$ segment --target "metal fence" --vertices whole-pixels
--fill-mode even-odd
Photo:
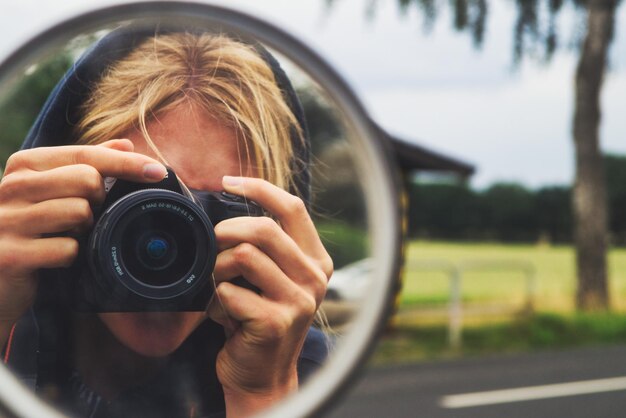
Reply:
[[[447,276],[449,284],[448,303],[448,339],[450,346],[456,348],[461,346],[464,310],[462,300],[462,288],[466,273],[473,272],[518,271],[523,273],[525,282],[525,301],[522,309],[526,311],[532,311],[534,307],[534,301],[536,293],[536,269],[531,262],[524,260],[493,260],[465,261],[454,263],[447,260],[411,260],[405,266],[405,271],[440,272]]]

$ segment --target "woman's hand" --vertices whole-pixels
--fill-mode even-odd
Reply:
[[[258,203],[275,217],[279,223],[268,217],[244,217],[228,219],[219,223],[215,229],[219,252],[214,273],[218,289],[209,309],[209,316],[226,328],[227,340],[217,359],[217,373],[224,390],[228,416],[246,416],[269,406],[297,388],[297,361],[309,328],[326,291],[328,280],[333,271],[332,261],[322,244],[302,200],[260,178],[224,177],[223,186],[226,191],[243,196]],[[259,289],[260,294],[228,282],[238,276],[242,276]]]
[[[91,206],[101,203],[105,196],[103,177],[108,176],[137,181],[160,181],[165,175],[165,167],[152,158],[132,152],[133,144],[127,140],[112,140],[97,146],[68,146],[36,148],[17,152],[8,159],[0,186],[0,348],[4,343],[12,325],[31,305],[36,292],[36,274],[37,269],[70,266],[78,252],[78,242],[69,235],[90,227],[93,221]]]

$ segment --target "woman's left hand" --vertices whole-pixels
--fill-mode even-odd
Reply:
[[[307,333],[326,291],[328,281],[333,271],[332,261],[321,242],[314,225],[302,200],[262,179],[237,177],[224,177],[223,184],[225,191],[245,197],[256,202],[275,217],[277,221],[267,217],[240,217],[222,221],[214,228],[219,251],[214,272],[217,290],[208,311],[210,317],[225,327],[227,340],[217,359],[216,371],[224,390],[228,416],[242,416],[251,414],[270,405],[298,387],[296,365]],[[241,275],[259,289],[259,293],[234,285],[228,281]]]

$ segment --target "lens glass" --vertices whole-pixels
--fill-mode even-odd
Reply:
[[[137,280],[145,284],[153,286],[168,286],[178,282],[190,271],[194,261],[196,244],[192,228],[187,221],[179,215],[166,210],[154,210],[149,212],[143,213],[131,221],[123,234],[122,243],[122,261],[130,274]]]
[[[164,230],[150,230],[145,232],[136,242],[136,254],[139,261],[146,268],[155,271],[164,269],[171,265],[176,259],[178,254],[176,240],[171,234]]]
[[[168,252],[169,246],[166,240],[156,237],[158,238],[151,238],[147,244],[146,249],[149,257],[153,259],[162,259],[164,255]]]

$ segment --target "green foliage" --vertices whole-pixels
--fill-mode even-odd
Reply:
[[[481,195],[483,204],[484,214],[483,220],[484,227],[493,238],[500,240],[519,241],[523,241],[535,238],[529,235],[529,228],[533,223],[533,213],[534,205],[532,193],[521,185],[509,183],[498,183],[490,187]]]
[[[545,187],[534,191],[514,183],[497,183],[483,191],[472,190],[465,185],[455,184],[413,184],[409,191],[409,235],[413,237],[443,239],[482,240],[497,240],[507,242],[533,242],[546,237],[555,242],[569,242],[571,225],[570,192],[568,187]]]
[[[344,223],[334,222],[327,222],[325,223],[317,223],[317,230],[326,249],[332,257],[334,264],[334,268],[338,269],[346,265],[359,260],[365,258],[369,255],[369,246],[368,235],[366,231],[362,229],[353,227]]]
[[[2,165],[7,158],[18,149],[52,89],[57,83],[72,63],[71,55],[67,54],[57,54],[45,62],[40,63],[37,68],[18,82],[9,94],[0,101],[0,150],[0,161]]]
[[[327,147],[343,135],[341,122],[338,118],[338,114],[317,90],[311,86],[299,86],[296,92],[303,108],[311,141],[312,151],[315,156],[321,154],[322,150]]]
[[[464,185],[454,184],[440,184],[420,185],[412,184],[409,190],[409,235],[414,236],[447,239],[470,239],[473,235],[480,222],[479,216],[480,212],[478,197],[473,191]]]
[[[323,220],[329,220],[333,219],[355,227],[365,227],[366,223],[366,210],[364,202],[364,197],[357,184],[351,182],[346,184],[332,184],[325,188],[314,191],[314,200],[313,204],[314,218]]]
[[[573,224],[571,210],[571,191],[569,187],[563,186],[548,186],[539,189],[534,192],[534,206],[532,215],[535,219],[537,231],[544,238],[548,237],[554,242],[571,242],[572,236],[571,227]]]
[[[609,154],[605,156],[604,163],[606,174],[609,215],[609,228],[611,232],[613,243],[620,245],[626,245],[626,210],[626,156]]]
[[[497,240],[505,242],[535,242],[542,240],[559,243],[569,243],[572,239],[572,231],[571,188],[566,186],[548,186],[533,190],[514,183],[496,183],[483,191],[473,190],[462,184],[447,184],[411,184],[409,190],[409,235],[413,237],[449,240]],[[609,213],[609,227],[613,245],[626,246],[626,197],[626,156],[609,154],[604,157],[607,186]]]
[[[352,151],[345,136],[344,127],[344,121],[340,118],[340,114],[314,86],[306,85],[298,87],[297,92],[302,104],[306,119],[311,142],[312,160],[312,211],[315,218],[325,222],[333,220],[357,227],[363,227],[366,223],[366,213],[363,194],[358,179]]]

